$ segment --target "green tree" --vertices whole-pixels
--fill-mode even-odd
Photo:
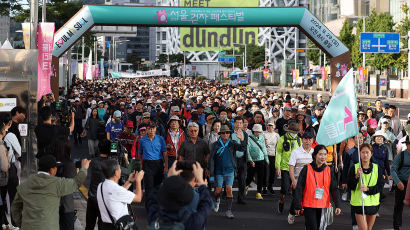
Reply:
[[[256,69],[264,65],[265,59],[265,49],[263,46],[259,46],[254,44],[248,44],[246,48],[247,49],[246,56],[247,63],[246,64],[249,68],[250,69]],[[237,55],[241,55],[245,53],[245,46],[240,46],[235,51],[236,61],[235,62],[235,67],[242,68],[243,64],[243,57],[241,56],[236,56]],[[233,66],[231,62],[230,64],[225,63],[221,63],[221,65],[227,68],[231,68]],[[225,51],[227,56],[233,55],[233,51],[234,50],[230,49]]]
[[[312,61],[313,65],[319,65],[321,56],[320,55],[320,51],[316,45],[310,40],[309,40],[307,45],[308,49],[307,48],[306,56],[309,61]]]
[[[353,45],[351,49],[351,54],[352,66],[355,68],[359,68],[357,67],[362,66],[362,59],[363,61],[362,55],[360,52],[360,34],[362,31],[363,20],[361,19],[359,19],[356,24],[356,34],[355,36]]]
[[[137,52],[134,52],[132,53],[128,55],[127,54],[126,60],[127,62],[132,64],[131,67],[135,72],[138,68],[138,66],[141,62],[141,58],[139,58],[139,56]]]
[[[21,2],[18,0],[0,0],[0,16],[12,16],[16,14],[20,14],[23,10]]]
[[[353,25],[350,24],[347,18],[346,18],[343,24],[343,26],[340,32],[339,38],[341,42],[347,46],[350,51],[352,49],[355,38],[355,37],[352,32],[353,30]]]
[[[409,7],[407,4],[403,4],[401,8],[403,13],[405,14],[405,16],[400,22],[397,26],[396,31],[396,32],[400,33],[401,36],[405,36],[408,35],[408,31],[410,31],[409,9]],[[408,66],[408,53],[406,52],[402,52],[396,55],[396,57],[395,66],[399,69],[407,70]],[[402,49],[408,48],[408,39],[401,38],[401,43],[403,44]]]

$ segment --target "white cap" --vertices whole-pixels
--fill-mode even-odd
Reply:
[[[242,107],[238,107],[236,110],[236,112],[242,111],[244,109]]]
[[[134,98],[130,100],[132,101],[130,102],[136,102],[136,99]]]
[[[306,107],[304,104],[300,104],[298,107],[298,109],[302,109]]]
[[[273,100],[277,100],[279,98],[277,96],[273,96],[272,99]]]
[[[96,105],[97,104],[95,100],[92,100],[91,103],[92,105]]]
[[[407,117],[410,119],[410,112]]]
[[[317,97],[322,97],[322,95],[321,94],[317,94]]]
[[[74,101],[76,102],[81,100],[79,99],[81,98],[76,97]]]
[[[252,98],[251,103],[258,103],[258,100],[256,98]]]
[[[104,102],[103,101],[99,101],[98,104],[103,104]]]

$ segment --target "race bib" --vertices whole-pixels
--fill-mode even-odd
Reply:
[[[315,195],[315,199],[322,199],[323,197],[324,189],[322,188],[316,188]]]

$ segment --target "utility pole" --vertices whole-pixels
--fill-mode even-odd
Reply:
[[[42,0],[42,21],[43,23],[46,22],[46,0]]]
[[[186,77],[186,60],[185,53],[183,50],[184,61],[183,76],[185,80]]]
[[[297,39],[297,29],[295,26],[295,46],[294,50],[295,48],[294,65],[295,71],[297,68],[297,42],[298,44]]]
[[[83,75],[83,79],[85,79],[84,72],[84,52],[85,46],[84,35],[82,38],[82,58],[81,56],[82,65],[83,69],[82,67],[83,70],[82,75]]]
[[[365,69],[366,63],[366,55],[364,51],[363,53],[363,69]],[[364,93],[364,80],[365,76],[363,76],[361,84],[361,89],[363,95]],[[363,17],[363,32],[365,32],[365,21],[366,17]]]
[[[233,46],[233,60],[234,58],[233,62],[233,66],[232,73],[234,71],[235,67],[235,46]]]
[[[36,49],[37,47],[37,35],[38,17],[38,1],[30,1],[30,49]]]

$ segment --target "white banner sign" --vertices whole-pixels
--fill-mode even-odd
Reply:
[[[15,98],[0,98],[0,112],[10,112],[13,108],[17,106],[17,99]]]
[[[160,69],[159,70],[141,71],[137,72],[137,73],[119,72],[110,72],[112,78],[139,78],[145,77],[164,76],[170,76],[170,71],[168,70],[164,71]]]

